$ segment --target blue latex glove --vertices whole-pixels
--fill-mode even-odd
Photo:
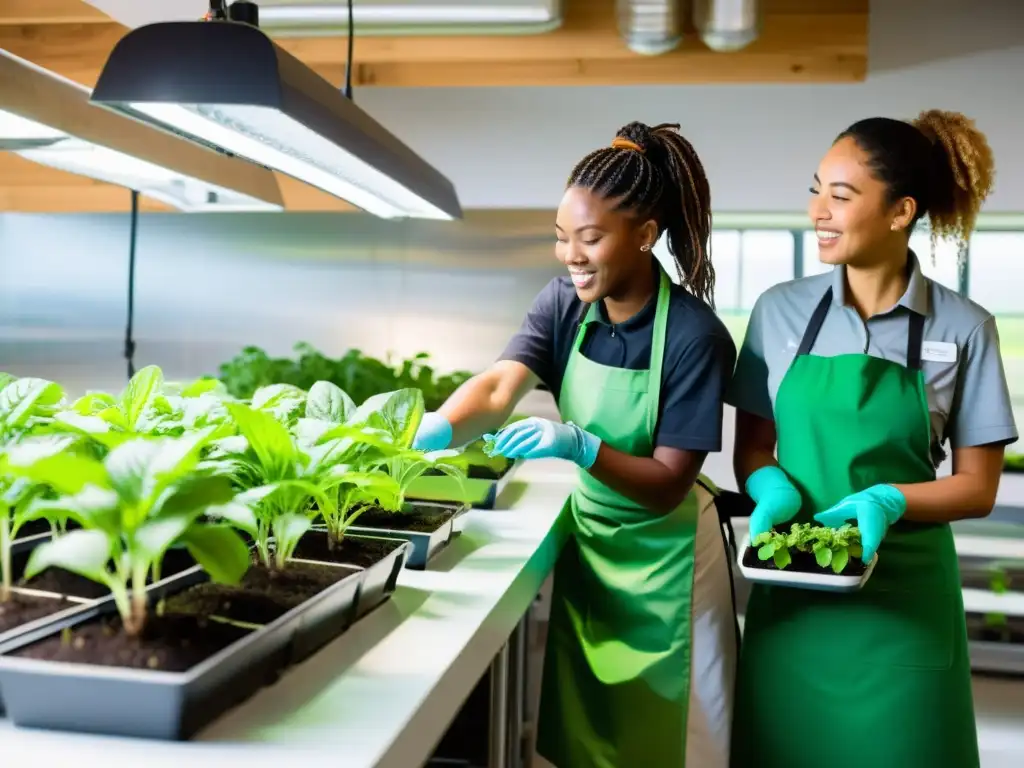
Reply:
[[[891,485],[880,484],[848,496],[828,510],[815,515],[815,520],[829,527],[837,528],[849,521],[855,521],[860,531],[863,552],[862,559],[865,564],[869,564],[874,557],[889,527],[902,517],[906,510],[906,500],[902,493]]]
[[[452,425],[444,416],[435,412],[426,412],[423,417],[413,441],[413,449],[426,452],[444,450],[449,447],[453,437]]]
[[[571,461],[588,470],[596,459],[601,443],[599,438],[570,422],[560,423],[541,418],[531,417],[514,423],[500,430],[496,435],[486,435],[485,439],[495,443],[489,455],[501,455],[510,459],[520,459],[558,458]]]
[[[751,542],[761,534],[767,532],[773,528],[794,518],[802,507],[802,498],[799,492],[782,469],[774,465],[768,465],[757,470],[748,477],[745,486],[747,494],[757,503],[751,515],[749,526],[749,534]]]

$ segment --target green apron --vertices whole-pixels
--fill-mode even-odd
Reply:
[[[670,515],[656,514],[622,496],[581,469],[578,484],[561,514],[572,516],[572,534],[557,562],[542,686],[537,752],[558,768],[678,768],[684,765],[686,751],[691,641],[691,615],[698,508],[695,491]],[[649,371],[612,368],[590,361],[578,351],[587,325],[595,319],[596,306],[591,306],[577,333],[563,381],[559,402],[561,417],[593,433],[615,449],[637,456],[651,456],[658,407],[670,282],[662,272],[659,288]]]
[[[860,593],[840,594],[754,584],[746,613],[733,734],[732,768],[937,768],[977,768],[979,764],[965,623],[958,564],[950,525],[899,521],[889,530],[880,547],[875,572]],[[906,366],[863,354],[822,357],[809,354],[833,299],[830,288],[814,313],[795,358],[779,388],[775,410],[779,463],[802,493],[804,505],[796,521],[805,523],[849,494],[883,483],[912,483],[934,481],[929,413],[920,361],[924,315],[910,313]]]

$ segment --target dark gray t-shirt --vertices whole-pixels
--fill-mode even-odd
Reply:
[[[736,347],[726,327],[707,304],[679,286],[672,285],[668,311],[661,392],[654,444],[684,450],[716,452],[721,449],[724,394],[731,378],[736,358]],[[517,333],[510,341],[500,359],[517,361],[527,366],[550,390],[557,401],[579,323],[586,309],[568,276],[553,279],[538,295]],[[656,295],[641,311],[623,323],[614,325],[609,322],[603,304],[599,306],[599,322],[591,323],[581,344],[580,352],[590,360],[606,366],[635,370],[649,369]]]

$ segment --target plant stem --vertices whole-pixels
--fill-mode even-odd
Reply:
[[[125,626],[126,631],[133,636],[137,636],[141,634],[145,624],[148,605],[146,589],[146,577],[149,571],[146,565],[133,567],[131,581],[131,602],[129,614],[130,620]]]
[[[12,579],[10,528],[10,521],[8,517],[8,511],[4,510],[0,515],[0,577],[0,603],[5,602],[10,598]]]

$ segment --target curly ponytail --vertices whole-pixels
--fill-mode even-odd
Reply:
[[[993,154],[985,136],[976,127],[974,121],[959,113],[936,110],[928,110],[920,114],[912,124],[921,131],[932,144],[934,191],[927,211],[933,234],[966,242],[972,233],[982,206],[993,186],[995,171]]]
[[[652,127],[633,121],[619,130],[611,146],[598,149],[584,157],[571,172],[567,185],[586,188],[607,199],[616,199],[618,210],[630,210],[657,223],[659,237],[667,231],[669,247],[681,284],[714,308],[715,274],[710,255],[710,239],[712,219],[708,179],[695,149],[678,131],[679,124],[662,124]]]

